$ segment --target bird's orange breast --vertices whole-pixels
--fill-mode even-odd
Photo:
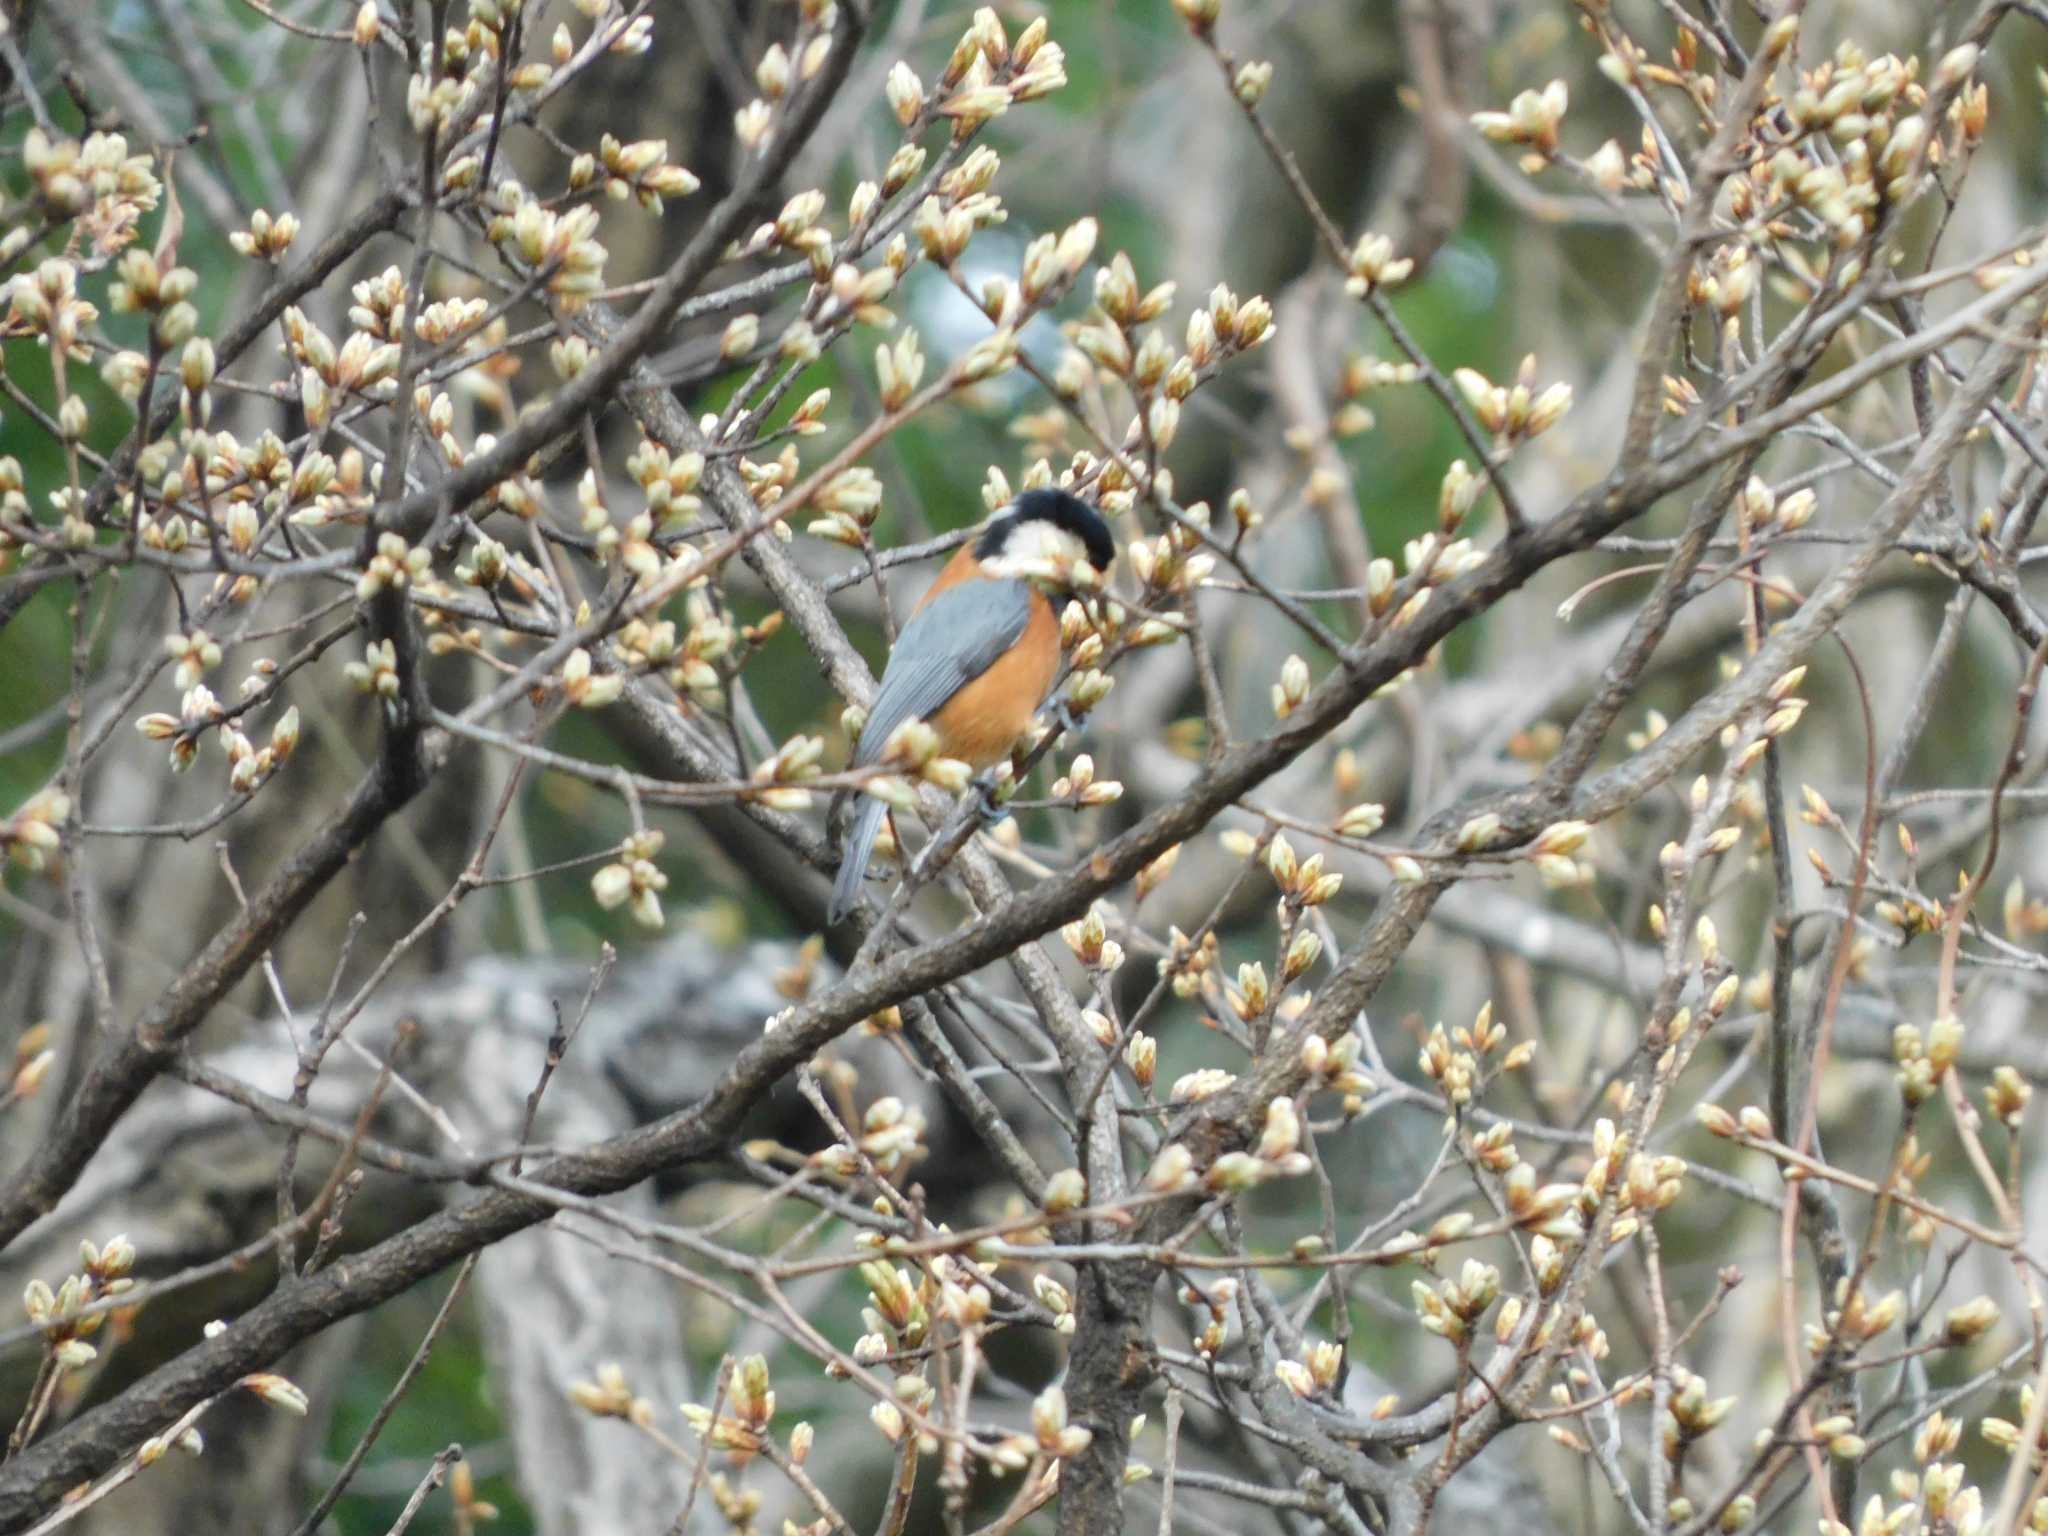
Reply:
[[[1048,600],[1034,588],[1029,595],[1030,615],[1021,637],[997,662],[952,695],[927,721],[938,735],[942,752],[980,770],[1004,758],[1029,726],[1059,669],[1060,655],[1058,621]],[[918,604],[920,608],[941,591],[967,581],[985,579],[971,543],[958,550]]]

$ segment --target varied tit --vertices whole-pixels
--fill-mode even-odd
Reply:
[[[1035,488],[998,513],[973,540],[960,548],[916,606],[897,638],[849,766],[859,768],[878,762],[892,734],[907,720],[920,717],[934,730],[940,754],[963,761],[979,772],[1004,759],[1027,730],[1053,684],[1060,663],[1059,623],[1050,601],[1025,575],[1086,564],[1104,573],[1114,558],[1114,542],[1099,511],[1063,490]],[[886,806],[877,799],[863,797],[834,885],[829,921],[836,925],[854,908]]]

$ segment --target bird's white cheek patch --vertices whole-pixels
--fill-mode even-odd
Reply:
[[[1008,534],[1000,552],[981,561],[982,572],[997,579],[1059,578],[1086,562],[1086,547],[1079,537],[1050,523],[1033,521],[1020,524]]]

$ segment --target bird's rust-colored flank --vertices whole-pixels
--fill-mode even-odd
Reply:
[[[1047,599],[1035,589],[1030,594],[1030,616],[1022,636],[996,663],[957,691],[929,719],[946,755],[960,759],[979,771],[1003,759],[1028,728],[1057,671],[1060,658],[1058,622]],[[946,588],[980,576],[979,562],[972,542],[958,550],[917,605],[920,609]]]

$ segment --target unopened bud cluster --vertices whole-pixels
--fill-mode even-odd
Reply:
[[[654,829],[630,835],[621,845],[618,859],[601,867],[592,878],[592,893],[602,908],[609,910],[625,905],[635,921],[648,928],[661,929],[665,920],[660,896],[669,882],[655,862],[664,844],[664,835]]]
[[[41,1333],[59,1371],[79,1372],[97,1359],[99,1350],[87,1341],[107,1322],[108,1310],[94,1305],[134,1289],[131,1273],[137,1253],[125,1235],[112,1238],[102,1248],[84,1240],[80,1247],[81,1271],[70,1275],[54,1290],[40,1278],[29,1281],[22,1300],[29,1323]]]

